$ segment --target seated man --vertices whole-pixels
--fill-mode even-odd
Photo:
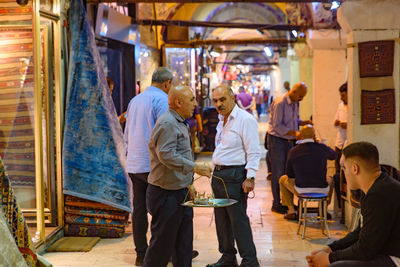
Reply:
[[[343,149],[342,156],[342,165],[347,181],[347,185],[352,190],[361,189],[365,195],[361,200],[361,213],[363,217],[362,225],[352,232],[343,238],[330,244],[325,248],[311,253],[311,255],[306,257],[309,266],[318,267],[323,267],[327,266],[336,267],[343,267],[347,266],[356,267],[393,267],[400,266],[400,183],[391,177],[386,173],[381,171],[379,163],[379,156],[377,148],[373,144],[366,142],[358,142],[349,145]]]
[[[315,135],[314,128],[310,125],[305,125],[301,131],[301,140],[300,144],[291,149],[288,154],[286,169],[286,175],[281,176],[279,182],[282,195],[282,204],[288,207],[288,211],[284,216],[285,219],[296,220],[297,216],[295,212],[293,201],[293,196],[303,193],[323,193],[328,194],[329,190],[329,186],[326,179],[327,165],[327,159],[334,160],[336,156],[335,151],[323,144],[314,141]]]

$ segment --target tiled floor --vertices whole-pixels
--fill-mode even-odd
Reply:
[[[253,231],[253,235],[257,249],[257,253],[261,267],[274,266],[280,267],[307,266],[305,256],[311,251],[318,248],[332,240],[340,238],[346,233],[343,225],[339,224],[337,219],[330,221],[329,225],[331,232],[331,240],[322,235],[319,225],[315,224],[307,227],[306,240],[296,234],[298,223],[284,220],[282,215],[270,212],[272,200],[270,189],[270,183],[264,180],[267,172],[264,158],[260,163],[260,168],[257,174],[256,181],[255,198],[248,201],[248,213]],[[135,258],[132,234],[128,233],[121,239],[102,239],[90,252],[64,253],[48,253],[43,256],[56,267],[67,266],[95,266],[106,267],[133,266]],[[198,250],[200,254],[193,262],[194,267],[203,266],[216,261],[220,258],[215,230],[215,226],[211,208],[194,208],[194,249]],[[198,192],[209,192],[211,189],[207,178],[201,178],[194,183]],[[201,156],[197,161],[211,161],[211,156]],[[260,128],[264,127],[263,123],[260,123]],[[260,139],[264,137],[260,134]],[[238,259],[240,264],[240,255]]]

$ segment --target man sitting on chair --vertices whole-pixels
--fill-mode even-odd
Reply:
[[[301,139],[300,144],[291,149],[288,154],[286,169],[286,174],[280,177],[279,183],[282,196],[282,204],[288,207],[288,212],[284,216],[285,219],[292,220],[296,220],[297,218],[294,207],[293,200],[294,195],[305,193],[323,193],[328,194],[329,190],[329,186],[326,179],[327,165],[327,160],[334,160],[336,156],[336,152],[324,144],[315,142],[315,133],[312,125],[305,125],[301,131]]]

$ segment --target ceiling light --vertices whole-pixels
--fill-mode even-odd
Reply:
[[[219,52],[215,51],[211,51],[210,54],[212,57],[219,57],[221,54]]]
[[[332,10],[337,9],[340,5],[340,3],[336,1],[332,1],[332,5],[330,9]]]
[[[268,47],[264,47],[265,54],[269,57],[272,57],[273,54],[272,50]]]

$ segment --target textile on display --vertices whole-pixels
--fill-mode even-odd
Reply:
[[[9,230],[14,239],[15,243],[26,262],[29,267],[36,266],[37,260],[35,249],[34,249],[31,237],[29,233],[27,225],[22,214],[22,212],[17,202],[8,176],[5,170],[2,159],[0,157],[0,197],[1,195],[0,204],[2,214],[0,214],[4,219],[7,224]],[[3,246],[3,239],[1,242]]]
[[[71,0],[70,16],[71,48],[66,103],[63,151],[64,194],[102,203],[128,212],[131,212],[128,178],[125,172],[126,151],[122,132],[117,115],[109,90],[104,73],[100,57],[96,44],[93,30],[86,16],[85,9],[81,0]]]
[[[361,78],[368,77],[391,76],[393,75],[394,49],[394,40],[388,40],[386,41],[379,41],[363,42],[358,44],[359,58],[359,69]]]
[[[361,124],[374,124],[395,123],[395,98],[394,89],[384,89],[386,90],[372,91],[362,90],[361,101]]]
[[[125,232],[125,228],[128,224],[129,213],[125,211],[100,203],[87,200],[72,196],[66,195],[65,198],[65,236],[76,236],[110,238],[121,238]]]

